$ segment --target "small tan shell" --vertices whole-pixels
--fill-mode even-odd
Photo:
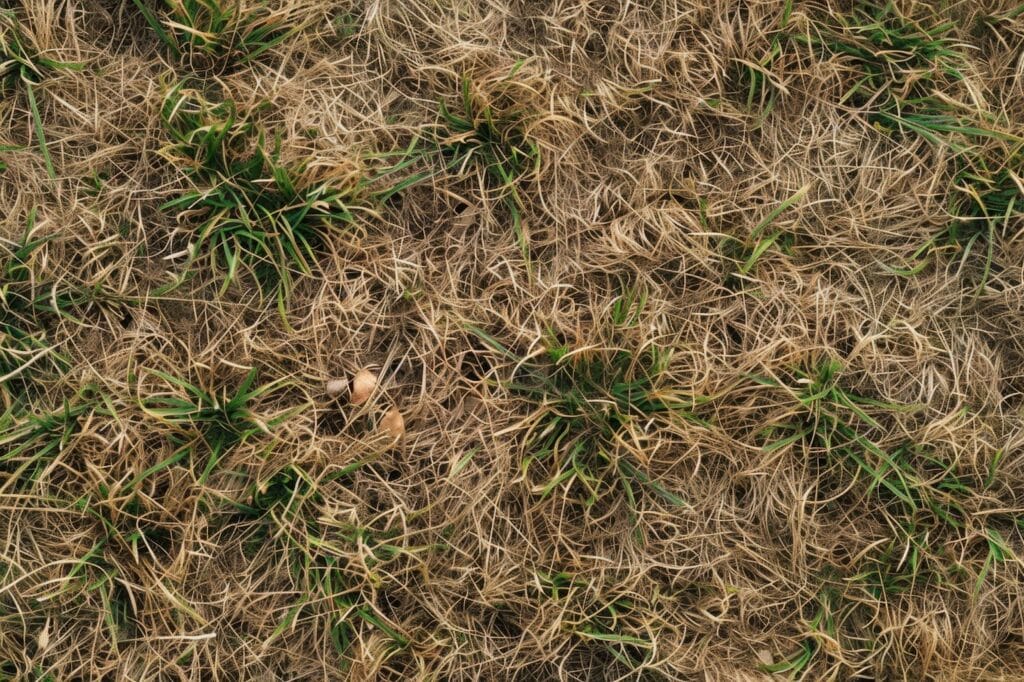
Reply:
[[[401,413],[398,409],[393,407],[381,418],[379,425],[380,430],[390,436],[393,441],[397,441],[405,434],[405,426],[404,419]]]
[[[369,370],[363,369],[356,373],[351,382],[351,393],[350,402],[354,405],[362,405],[368,400],[376,387],[377,383],[377,376]]]
[[[325,390],[328,396],[332,398],[336,398],[342,394],[347,386],[347,382],[343,379],[331,379],[326,383]]]

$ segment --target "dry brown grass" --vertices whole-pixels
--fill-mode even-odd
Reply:
[[[24,81],[13,77],[0,100],[0,322],[34,336],[30,345],[0,329],[0,680],[756,680],[761,679],[1024,680],[1024,191],[1023,15],[1012,0],[895,1],[895,12],[908,32],[954,22],[945,35],[958,75],[938,71],[948,62],[878,47],[879,71],[833,44],[871,45],[869,35],[843,25],[863,2],[744,0],[272,0],[270,18],[295,31],[249,62],[237,63],[242,50],[170,53],[132,0],[0,0],[13,11],[29,54],[61,63],[30,83],[55,176],[48,174]],[[160,206],[215,181],[193,174],[160,118],[168,91],[185,77],[212,102],[230,101],[294,174],[299,190],[342,187],[353,217],[312,244],[308,275],[290,263],[292,283],[280,296],[243,265],[229,287],[208,257],[189,258],[205,214]],[[980,177],[999,180],[1010,208],[987,221],[974,241],[948,236],[986,187]],[[935,111],[984,132],[915,133],[878,117]],[[646,379],[670,410],[614,402],[615,382]],[[592,390],[579,377],[532,394],[521,385],[558,367],[596,367]],[[509,154],[509,144],[533,145],[538,156],[503,183],[486,154]],[[325,388],[368,367],[379,381],[360,406]],[[578,416],[557,453],[524,466],[556,421]],[[254,395],[235,412],[219,410],[255,367]],[[201,403],[211,421],[168,413],[168,397]],[[41,243],[17,265],[10,259],[30,223]],[[587,464],[553,486],[577,441]],[[227,154],[236,162],[255,153],[255,132]],[[669,358],[659,373],[642,360],[655,347]],[[443,118],[443,111],[473,119],[476,135]],[[813,383],[829,362],[842,369],[823,384]],[[403,415],[405,434],[393,443],[394,414]],[[208,392],[204,404],[176,379]],[[142,3],[164,18],[167,2]],[[480,143],[492,122],[496,146]]]

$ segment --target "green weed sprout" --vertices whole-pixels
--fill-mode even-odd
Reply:
[[[438,124],[432,132],[414,141],[406,150],[385,156],[400,156],[399,161],[381,172],[371,183],[414,166],[423,165],[427,167],[376,193],[377,199],[384,201],[410,187],[440,174],[449,173],[460,176],[471,168],[479,169],[483,175],[485,184],[505,206],[511,215],[513,232],[524,256],[528,261],[528,242],[522,226],[523,201],[518,187],[529,178],[539,172],[541,165],[540,147],[528,134],[526,127],[527,115],[519,110],[497,113],[493,107],[473,95],[470,78],[464,76],[461,86],[459,106],[452,110],[443,100],[438,105]],[[522,63],[514,68],[508,78],[512,78]]]
[[[239,66],[251,62],[301,29],[301,25],[290,25],[292,18],[287,10],[272,10],[266,2],[258,0],[163,0],[164,12],[160,15],[148,6],[147,0],[132,0],[173,58],[186,62],[198,70],[213,68],[221,70],[229,66]]]
[[[47,145],[43,129],[41,117],[35,93],[35,87],[44,82],[49,72],[58,69],[82,70],[82,64],[58,62],[42,56],[34,44],[21,30],[15,12],[10,10],[0,10],[0,96],[8,96],[19,87],[24,88],[27,97],[32,118],[33,126],[49,177],[56,180],[56,172]]]
[[[288,557],[291,573],[303,594],[272,634],[270,640],[275,639],[292,626],[305,608],[326,609],[330,624],[331,641],[340,660],[344,658],[356,635],[356,621],[363,621],[387,635],[395,648],[405,647],[409,641],[376,611],[363,590],[363,583],[355,579],[347,569],[346,548],[361,547],[366,554],[363,562],[370,571],[410,550],[390,543],[391,533],[378,533],[366,528],[331,522],[319,517],[315,507],[323,502],[320,486],[348,475],[364,464],[360,462],[316,480],[301,467],[294,465],[284,467],[262,482],[251,486],[246,502],[234,503],[241,519],[258,522],[259,531],[252,541],[259,546],[272,537],[281,544]]]
[[[544,354],[535,359],[521,358],[484,331],[471,326],[471,331],[503,356],[517,364],[516,374],[505,385],[512,393],[535,404],[537,408],[527,434],[527,453],[522,463],[524,476],[534,467],[544,467],[547,473],[535,491],[546,497],[560,487],[569,490],[575,483],[583,493],[583,502],[588,508],[616,487],[634,508],[636,503],[635,483],[648,488],[673,505],[684,505],[685,501],[643,472],[629,457],[616,454],[618,443],[628,441],[627,432],[632,424],[655,417],[685,419],[704,425],[704,421],[693,413],[701,399],[683,396],[660,386],[659,377],[666,370],[668,353],[652,345],[639,352],[622,349],[593,352],[573,352],[565,345],[550,343]]]
[[[171,456],[140,473],[127,487],[131,489],[150,476],[183,460],[196,463],[205,460],[197,481],[203,484],[229,449],[260,434],[267,434],[302,407],[287,411],[265,421],[257,417],[253,410],[253,402],[283,387],[283,382],[279,381],[257,386],[258,369],[253,368],[236,388],[230,390],[225,386],[207,389],[182,379],[157,370],[146,370],[167,383],[170,390],[146,396],[140,401],[146,412],[175,429],[172,439],[177,448]]]
[[[324,183],[310,183],[304,179],[305,164],[290,168],[279,162],[278,150],[268,151],[262,134],[256,134],[251,123],[240,118],[232,102],[210,103],[182,82],[170,90],[162,109],[163,123],[174,140],[164,153],[182,168],[195,187],[161,206],[166,211],[186,211],[199,217],[183,280],[199,259],[205,259],[211,270],[222,278],[222,295],[243,269],[254,276],[265,292],[275,292],[282,315],[295,275],[311,275],[311,265],[326,234],[343,229],[353,221],[354,188],[336,188]]]

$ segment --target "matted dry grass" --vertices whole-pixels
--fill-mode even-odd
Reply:
[[[885,45],[852,18],[880,3],[725,0],[274,0],[260,20],[289,30],[251,60],[235,28],[215,54],[166,47],[141,8],[163,22],[171,5],[161,0],[3,0],[28,52],[54,62],[22,79],[19,62],[0,102],[0,626],[0,679],[28,680],[756,680],[761,679],[1024,680],[1024,430],[1024,198],[1018,173],[1024,170],[1024,15],[1013,1],[894,2],[888,23],[912,37],[952,21],[919,44]],[[162,109],[180,82],[211,108],[232,101],[242,126],[212,146],[231,164],[253,158],[260,131],[301,198],[326,187],[307,255],[271,272],[251,256],[234,272],[201,232],[215,213],[187,194],[221,186],[199,151],[173,138]],[[256,203],[286,194],[263,168],[246,190]],[[351,401],[347,381],[366,368],[378,379],[366,402]],[[936,128],[913,128],[916,114],[951,117]]]

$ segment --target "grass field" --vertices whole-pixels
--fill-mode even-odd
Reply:
[[[1024,681],[1024,4],[1004,0],[0,0],[0,680],[433,680],[942,680]]]

